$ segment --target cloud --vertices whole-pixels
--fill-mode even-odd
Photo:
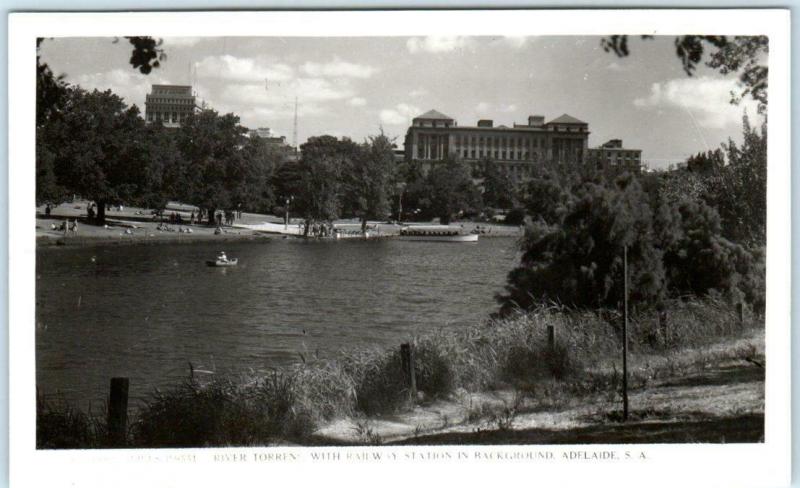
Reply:
[[[745,100],[739,105],[730,105],[731,93],[740,91],[736,81],[729,79],[720,79],[704,76],[696,78],[681,78],[652,84],[649,96],[635,99],[633,103],[637,107],[645,109],[654,108],[662,109],[668,107],[684,109],[699,125],[707,128],[718,129],[731,125],[739,125],[744,110],[753,117],[757,112],[756,103],[749,99]]]
[[[423,88],[419,88],[418,89],[414,89],[408,93],[410,97],[417,98],[426,95],[429,93],[427,89]]]
[[[115,69],[104,72],[90,73],[68,78],[68,82],[77,84],[90,91],[96,89],[101,91],[110,90],[124,99],[127,104],[131,105],[135,104],[144,112],[145,95],[150,91],[151,84],[169,84],[168,80],[154,73],[144,75],[133,69]]]
[[[395,107],[381,110],[379,116],[382,123],[389,125],[409,125],[412,118],[420,114],[421,110],[417,107],[403,103],[399,103]]]
[[[360,107],[366,105],[367,101],[363,98],[361,97],[354,97],[348,101],[348,104],[355,107]]]
[[[265,64],[250,58],[240,58],[228,55],[209,56],[196,64],[197,76],[222,79],[231,82],[256,82],[279,83],[291,80],[294,76],[294,70],[291,66],[281,63]]]
[[[424,52],[437,53],[447,52],[465,48],[469,43],[469,38],[460,36],[429,36],[425,37],[413,37],[407,40],[407,48],[410,53]]]
[[[610,71],[618,72],[627,70],[626,68],[615,61],[613,61],[607,65],[606,69]]]
[[[370,66],[357,64],[335,59],[333,61],[326,63],[321,63],[307,62],[300,68],[305,74],[316,77],[340,77],[359,78],[364,79],[369,78],[379,70]]]
[[[494,104],[486,102],[481,102],[476,105],[475,110],[478,114],[506,113],[511,113],[517,111],[517,106],[514,104]]]
[[[201,37],[162,37],[163,42],[163,46],[170,47],[193,47],[204,39]]]

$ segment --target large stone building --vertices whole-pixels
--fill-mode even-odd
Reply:
[[[173,128],[180,127],[181,123],[191,114],[193,113],[196,107],[196,100],[195,96],[192,92],[192,87],[187,85],[152,85],[151,93],[146,95],[145,106],[145,119],[147,123],[162,122],[164,126]]]
[[[599,147],[589,149],[587,153],[587,162],[596,164],[599,169],[606,169],[625,170],[638,172],[641,171],[641,149],[631,149],[623,148],[623,141],[620,139],[612,139],[603,144]]]
[[[530,175],[533,165],[538,162],[549,161],[566,162],[583,160],[587,152],[589,131],[587,123],[565,114],[548,122],[540,115],[529,116],[527,124],[515,124],[511,127],[494,125],[492,120],[479,120],[476,126],[458,126],[454,119],[433,109],[413,119],[405,138],[405,160],[428,163],[449,157],[474,164],[483,159],[489,158],[496,162],[516,181],[520,181]]]

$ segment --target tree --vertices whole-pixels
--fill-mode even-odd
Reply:
[[[95,201],[98,207],[96,223],[105,224],[105,204],[133,201],[141,194],[139,183],[144,180],[147,163],[145,152],[144,123],[136,106],[128,107],[121,98],[108,91],[87,92],[77,87],[68,87],[63,98],[63,108],[57,117],[51,117],[39,130],[37,144],[41,146],[38,152],[40,157],[37,167],[41,170],[51,164],[55,181],[69,192],[78,194]],[[46,172],[40,182],[44,188],[48,188]]]
[[[638,182],[629,175],[624,175],[613,185],[607,187],[587,181],[577,189],[575,197],[559,222],[552,224],[540,221],[528,227],[522,245],[523,253],[520,266],[508,274],[507,294],[497,297],[501,304],[501,315],[518,308],[529,308],[538,303],[552,301],[579,308],[617,307],[622,301],[622,258],[624,245],[628,248],[630,299],[633,304],[651,303],[659,300],[663,292],[664,276],[660,252],[655,246],[650,208]]]
[[[751,246],[763,246],[766,242],[767,159],[767,127],[765,123],[758,129],[750,125],[748,117],[743,117],[743,140],[741,147],[731,140],[723,146],[727,159],[727,163],[708,184],[707,202],[716,208],[721,218],[723,235],[732,241]]]
[[[768,68],[765,63],[768,53],[769,41],[767,36],[707,36],[687,35],[676,37],[674,42],[676,53],[687,75],[692,76],[698,65],[708,53],[706,65],[722,74],[737,73],[742,90],[739,94],[732,93],[731,103],[738,104],[742,98],[749,96],[758,103],[759,113],[766,113],[768,98]],[[601,40],[601,45],[606,52],[612,52],[621,57],[629,56],[628,35],[612,35]],[[641,39],[652,39],[654,36],[644,35]]]
[[[295,201],[295,207],[303,216],[306,220],[304,234],[308,235],[310,225],[315,222],[328,222],[339,217],[342,208],[343,178],[343,170],[350,166],[358,151],[358,146],[348,139],[337,140],[334,136],[324,135],[317,137],[312,137],[300,147],[301,153],[300,161],[297,167],[298,179],[297,197]]]
[[[186,164],[183,188],[178,193],[179,198],[193,203],[208,212],[208,224],[213,226],[215,213],[219,209],[232,209],[234,195],[241,194],[243,186],[248,185],[248,172],[244,169],[246,165],[241,149],[244,145],[246,129],[239,125],[239,118],[233,114],[219,115],[215,110],[208,109],[192,114],[185,120],[177,135],[178,147]]]
[[[381,132],[378,136],[370,136],[366,142],[359,147],[355,155],[349,162],[345,176],[345,184],[350,202],[356,214],[361,218],[362,232],[366,232],[367,218],[384,218],[390,213],[390,200],[396,185],[394,154],[393,150],[395,146],[391,140]]]
[[[482,192],[483,205],[487,207],[506,209],[512,208],[515,204],[515,200],[514,196],[515,190],[514,185],[507,173],[503,172],[497,163],[490,159],[484,159],[478,163],[478,178],[482,178],[482,182],[483,194]]]
[[[430,213],[440,218],[441,224],[448,224],[454,216],[467,213],[472,213],[480,209],[482,203],[479,189],[473,182],[469,169],[465,165],[454,160],[447,160],[439,163],[434,163],[427,176],[425,186],[428,193],[428,199],[430,203]]]

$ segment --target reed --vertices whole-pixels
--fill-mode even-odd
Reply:
[[[398,348],[343,351],[335,360],[312,360],[267,374],[215,379],[204,384],[191,378],[167,392],[155,392],[145,406],[133,415],[129,436],[130,446],[151,447],[247,446],[291,442],[306,443],[320,423],[342,417],[364,418],[409,408],[409,397]],[[546,306],[468,326],[458,331],[435,330],[414,339],[417,388],[420,393],[416,401],[447,397],[459,391],[471,392],[511,388],[536,398],[539,405],[556,407],[568,400],[605,392],[613,399],[620,389],[621,328],[619,314],[611,310],[578,311]],[[763,328],[763,320],[752,316],[741,322],[735,308],[721,299],[709,298],[701,300],[678,300],[668,303],[664,311],[648,311],[632,315],[629,339],[631,354],[640,360],[632,361],[629,381],[632,388],[643,388],[655,377],[685,374],[702,367],[712,354],[721,357],[754,356],[752,349],[730,350],[710,346],[753,329]],[[67,407],[42,404],[38,411],[37,445],[45,448],[102,447],[102,425],[85,415]],[[548,326],[555,330],[555,343],[551,346],[548,341]]]

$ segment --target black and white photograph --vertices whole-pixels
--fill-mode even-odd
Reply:
[[[63,35],[42,29],[24,38],[31,94],[24,121],[36,124],[28,161],[11,160],[30,176],[24,199],[11,199],[23,216],[32,307],[15,363],[28,366],[24,400],[32,428],[20,433],[32,456],[142,456],[138,462],[190,463],[211,450],[215,461],[352,461],[469,462],[574,463],[646,467],[657,446],[769,449],[768,424],[785,421],[783,400],[772,419],[765,390],[788,389],[788,305],[770,298],[784,282],[767,285],[789,258],[788,254],[788,214],[788,195],[771,172],[788,175],[788,79],[775,79],[789,45],[770,27],[741,29],[741,16],[696,29],[607,29],[541,34],[497,27],[513,12],[464,12],[471,23],[485,13],[494,30],[413,32],[309,34],[310,26],[287,35],[230,28],[228,35],[172,35],[144,26]],[[381,12],[387,26],[402,13]],[[775,153],[772,128],[784,145]],[[414,12],[422,21],[435,13]]]

